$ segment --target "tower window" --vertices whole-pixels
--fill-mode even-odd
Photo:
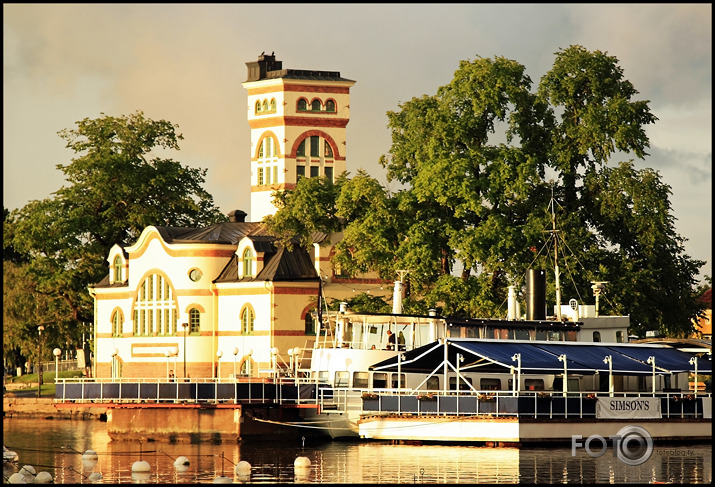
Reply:
[[[312,101],[311,106],[311,110],[314,111],[320,111],[321,109],[321,104],[320,100],[316,99]]]
[[[310,177],[318,177],[319,175],[319,170],[320,170],[319,166],[311,166],[310,169]]]
[[[301,177],[305,177],[305,166],[303,165],[297,165],[296,168],[297,177],[299,178]]]
[[[316,136],[311,136],[310,139],[311,149],[310,147],[311,154],[310,152],[311,157],[319,157],[319,147],[320,137]]]
[[[263,111],[267,112],[268,110],[268,102],[269,101],[265,100],[263,102]]]
[[[255,113],[260,113],[261,111],[261,104],[260,100],[256,102],[255,107]]]
[[[328,100],[325,105],[326,107],[326,111],[329,112],[335,112],[335,102],[332,100]]]
[[[299,157],[305,157],[306,154],[305,151],[306,142],[305,139],[298,145],[296,156]]]
[[[276,102],[275,98],[272,98],[270,102],[270,110],[274,112],[276,111]]]
[[[324,149],[324,153],[325,157],[329,157],[331,158],[333,157],[333,153],[332,148],[327,140],[325,140]]]
[[[324,169],[325,177],[331,182],[333,182],[333,168],[331,167],[325,167]]]
[[[298,101],[297,106],[297,110],[300,111],[306,111],[307,109],[307,100],[302,98],[299,100]]]

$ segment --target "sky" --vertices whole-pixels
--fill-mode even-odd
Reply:
[[[184,137],[179,150],[168,155],[184,165],[208,169],[204,186],[224,214],[238,208],[250,213],[250,131],[247,121],[246,62],[255,61],[262,52],[274,52],[285,68],[335,71],[357,83],[350,89],[350,121],[347,127],[347,167],[352,176],[361,168],[393,191],[378,158],[389,151],[391,140],[386,114],[415,97],[436,94],[438,88],[450,82],[461,61],[502,56],[523,64],[535,87],[552,66],[557,51],[576,44],[617,57],[626,77],[639,93],[633,99],[647,100],[658,122],[645,128],[651,143],[646,160],[635,159],[636,169],[654,168],[672,189],[670,200],[677,233],[685,239],[685,254],[706,263],[698,277],[712,276],[712,4],[149,4],[3,4],[3,199],[5,209],[21,208],[30,201],[46,199],[67,183],[56,165],[69,164],[76,155],[57,134],[85,118],[128,115],[141,109],[148,119],[171,121]]]

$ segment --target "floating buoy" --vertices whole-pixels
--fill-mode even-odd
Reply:
[[[10,484],[23,484],[27,483],[25,479],[25,476],[18,472],[17,473],[13,473],[9,478],[8,480]]]
[[[219,476],[215,478],[213,482],[215,484],[232,483],[232,479],[229,477],[223,476]]]
[[[36,471],[34,467],[31,465],[25,465],[20,469],[19,473],[25,478],[25,482],[29,483],[33,483],[36,475]]]
[[[251,465],[249,462],[245,461],[241,461],[236,465],[235,470],[235,474],[240,475],[250,473],[251,469]]]
[[[96,452],[94,450],[88,449],[90,450],[86,450],[82,457],[83,460],[96,461],[98,460],[98,456]]]
[[[190,463],[187,457],[183,456],[179,456],[174,462],[174,466],[176,467],[183,466],[188,466],[191,464]]]
[[[16,462],[20,459],[17,453],[11,450],[7,449],[7,448],[4,444],[3,447],[3,460],[6,462]]]
[[[310,467],[311,463],[310,459],[306,457],[302,456],[295,458],[294,465],[294,467],[299,468],[301,468]]]
[[[149,472],[151,469],[150,464],[145,461],[141,460],[133,463],[132,468],[132,472],[136,472],[140,473]]]
[[[96,482],[101,481],[103,477],[101,473],[99,472],[94,472],[89,475],[88,480],[90,480],[92,482]]]
[[[54,480],[53,479],[52,475],[45,471],[43,471],[38,473],[34,480],[34,483],[50,483]]]
[[[136,482],[146,482],[150,480],[151,476],[152,475],[148,472],[132,472],[131,476],[133,481]]]

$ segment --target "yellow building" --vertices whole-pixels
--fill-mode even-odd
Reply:
[[[132,246],[115,245],[107,256],[108,276],[89,289],[95,301],[95,339],[94,372],[96,377],[155,378],[172,377],[202,378],[267,375],[275,363],[288,363],[295,348],[311,348],[315,340],[316,326],[311,316],[320,291],[324,297],[341,300],[372,288],[374,294],[390,295],[389,285],[374,277],[346,278],[336,274],[329,261],[333,247],[316,244],[309,250],[294,247],[291,251],[277,244],[259,221],[276,210],[271,201],[271,192],[294,188],[299,177],[337,177],[346,170],[345,129],[349,120],[349,89],[355,82],[340,77],[340,72],[282,69],[282,62],[262,53],[257,62],[247,62],[248,120],[251,131],[251,222],[245,221],[246,213],[236,210],[229,214],[229,221],[203,228],[147,227]]]

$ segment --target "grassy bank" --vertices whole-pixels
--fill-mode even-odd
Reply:
[[[14,389],[14,392],[21,392],[26,393],[34,391],[36,393],[38,389],[39,375],[37,372],[23,375],[11,377],[6,375],[5,384],[25,384],[28,386]],[[43,384],[41,390],[41,396],[55,396],[55,371],[43,372],[42,376],[43,380]],[[78,370],[72,371],[60,371],[57,378],[79,378],[83,377],[82,371]]]

